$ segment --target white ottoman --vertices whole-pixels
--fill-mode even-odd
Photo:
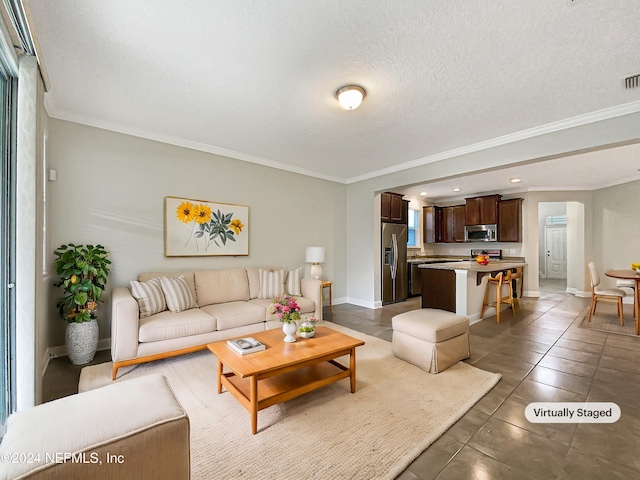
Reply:
[[[437,309],[424,308],[397,315],[392,318],[393,335],[392,342],[392,352],[396,356],[431,373],[437,374],[461,360],[469,358],[470,354],[469,333],[469,318],[450,312]]]
[[[9,418],[7,431],[0,446],[0,458],[16,454],[21,462],[0,463],[0,479],[59,480],[110,480],[119,479],[154,480],[159,479],[186,480],[190,479],[190,429],[188,416],[174,395],[166,378],[160,375],[150,375],[108,385],[104,387],[55,400],[12,414]]]

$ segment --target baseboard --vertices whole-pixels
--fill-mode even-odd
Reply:
[[[372,309],[377,308],[381,308],[381,302],[373,302],[366,300],[351,297],[347,297],[345,303],[353,304],[354,305]],[[376,303],[380,303],[380,305],[376,306]]]
[[[43,374],[51,358],[57,358],[67,356],[66,346],[60,345],[47,348],[43,362],[44,365]],[[110,350],[111,346],[111,341],[110,337],[105,339],[99,339],[98,344],[97,351]]]
[[[524,291],[523,293],[523,297],[539,298],[541,296],[540,291]]]
[[[469,324],[472,325],[481,321],[482,319],[479,313],[475,313],[475,314],[469,316]]]
[[[574,295],[578,297],[585,297],[587,298],[591,297],[591,292],[581,291],[580,291],[575,288],[571,288],[567,287],[566,292]]]

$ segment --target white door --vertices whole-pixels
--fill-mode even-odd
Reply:
[[[550,278],[567,279],[567,231],[566,226],[555,226],[553,227],[545,227],[546,231],[546,239],[545,243],[546,255],[546,278]]]

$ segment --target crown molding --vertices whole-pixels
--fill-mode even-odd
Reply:
[[[572,128],[626,115],[640,112],[640,101],[636,101],[625,104],[570,118],[495,138],[414,160],[346,179],[346,183],[350,184],[428,164],[512,143]]]
[[[318,172],[252,155],[182,138],[132,126],[110,122],[90,116],[74,114],[67,112],[61,112],[54,108],[45,96],[45,108],[51,118],[67,121],[132,136],[217,155],[248,162],[268,167],[338,183],[345,184],[345,179],[328,175]]]
[[[235,159],[342,184],[350,184],[398,172],[436,162],[552,133],[617,117],[640,112],[640,100],[547,124],[458,148],[403,163],[350,178],[338,177],[244,153],[132,126],[107,121],[89,116],[59,111],[45,95],[45,108],[50,117],[120,133]]]

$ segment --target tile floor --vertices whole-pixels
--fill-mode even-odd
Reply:
[[[466,414],[408,467],[397,480],[464,479],[640,479],[640,376],[640,338],[604,333],[580,328],[573,323],[577,315],[588,306],[590,300],[563,293],[563,283],[548,281],[541,285],[541,298],[521,298],[517,316],[505,311],[498,326],[493,317],[471,325],[471,357],[467,362],[485,370],[502,373],[502,380]],[[532,424],[525,420],[524,411],[527,404],[535,401],[596,401],[617,403],[622,411],[622,418],[614,424]],[[368,334],[391,340],[391,318],[398,313],[421,307],[418,298],[372,310],[347,304],[333,306],[333,315],[326,311],[326,319]],[[76,392],[80,368],[71,366],[65,357],[51,361],[44,378],[44,398],[48,400]],[[109,361],[109,352],[98,352],[95,362]],[[625,316],[632,322],[630,307],[626,306]]]

